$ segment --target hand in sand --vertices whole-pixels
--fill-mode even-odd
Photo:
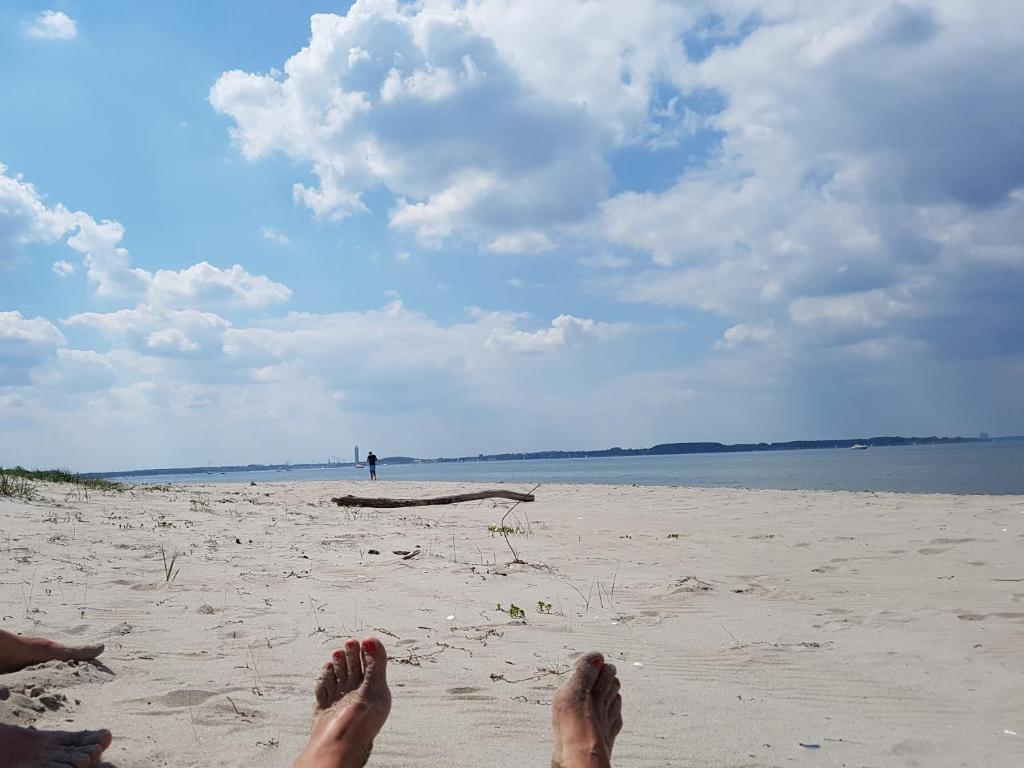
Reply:
[[[0,673],[10,673],[31,665],[53,660],[69,661],[74,660],[83,661],[92,660],[99,656],[105,648],[102,644],[82,646],[66,646],[46,638],[19,636],[0,628]]]
[[[7,768],[88,768],[96,764],[103,752],[111,743],[111,734],[108,730],[68,732],[64,731],[41,731],[10,725],[0,725],[0,764]]]
[[[332,661],[325,665],[315,687],[316,704],[309,743],[295,762],[295,768],[360,768],[365,765],[373,746],[374,739],[387,719],[391,705],[391,698],[386,679],[387,654],[379,638],[368,638],[361,643],[354,639],[347,640],[344,651],[335,651]]]
[[[555,739],[551,768],[610,768],[613,743],[622,727],[622,699],[619,693],[620,685],[614,665],[605,663],[602,654],[592,652],[583,655],[578,659],[570,676],[555,694],[552,707],[552,716]]]

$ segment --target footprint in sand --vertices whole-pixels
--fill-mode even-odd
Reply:
[[[1024,613],[1018,612],[998,612],[987,614],[967,613],[958,614],[957,618],[966,621],[984,621],[990,618],[996,618],[1008,620],[1024,620]]]
[[[213,697],[227,695],[243,690],[238,687],[223,691],[209,691],[198,689],[179,689],[170,691],[160,696],[143,698],[130,699],[123,702],[124,704],[133,705],[139,708],[133,710],[133,714],[143,714],[162,715],[166,709],[184,709],[199,706]]]
[[[488,694],[481,689],[469,686],[471,687],[457,687],[448,689],[447,693],[457,700],[468,701],[493,701],[494,697]]]

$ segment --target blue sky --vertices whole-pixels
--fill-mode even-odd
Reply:
[[[0,417],[0,463],[96,470],[168,465],[322,460],[359,444],[380,453],[421,455],[645,445],[674,440],[777,440],[884,434],[1024,433],[1024,98],[1024,13],[1017,2],[846,0],[726,0],[599,2],[361,0],[355,4],[243,3],[13,2],[0,11]]]

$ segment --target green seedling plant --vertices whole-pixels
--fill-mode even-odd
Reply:
[[[525,621],[526,614],[525,610],[513,603],[511,603],[507,609],[503,608],[502,604],[499,603],[495,606],[497,611],[509,614],[510,618],[517,619]]]
[[[508,535],[526,535],[529,532],[518,526],[514,527],[505,525],[489,524],[487,527],[488,531],[493,534]]]
[[[543,600],[539,600],[537,604],[537,609],[538,613],[547,614],[551,615],[553,607],[551,603],[545,602]]]

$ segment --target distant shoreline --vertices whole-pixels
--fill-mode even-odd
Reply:
[[[855,445],[878,447],[957,444],[983,442],[1007,442],[1024,440],[1024,436],[982,437],[919,437],[882,436],[865,438],[728,444],[713,442],[693,442],[665,443],[646,448],[625,449],[618,447],[598,450],[509,453],[423,459],[406,456],[390,456],[379,459],[382,464],[431,464],[587,458],[609,458],[616,457],[810,450],[851,448]],[[228,465],[138,469],[117,471],[80,473],[83,477],[98,478],[216,473],[343,468],[354,468],[354,462],[337,463],[321,463]]]

